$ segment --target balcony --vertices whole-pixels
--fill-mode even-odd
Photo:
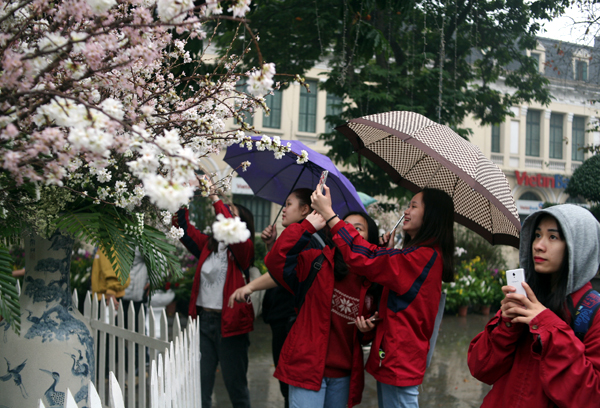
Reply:
[[[491,154],[491,161],[498,166],[503,166],[504,164],[504,156],[499,154]]]
[[[525,161],[525,167],[528,168],[538,169],[542,169],[543,165],[543,161],[542,159],[534,158],[526,158]]]
[[[566,170],[566,163],[563,161],[554,160],[550,160],[548,165],[548,169],[551,170],[563,172]]]

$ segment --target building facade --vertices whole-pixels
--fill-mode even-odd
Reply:
[[[521,219],[540,208],[545,202],[556,203],[575,203],[587,205],[580,197],[570,197],[563,192],[573,172],[590,154],[584,153],[581,147],[592,144],[600,144],[600,133],[587,131],[598,121],[600,103],[592,102],[600,99],[600,38],[596,39],[594,47],[582,46],[539,37],[536,49],[527,51],[528,55],[537,59],[540,71],[549,79],[552,101],[547,107],[536,103],[512,107],[512,117],[507,117],[503,123],[482,126],[473,118],[467,118],[463,125],[473,131],[470,140],[505,173],[511,187]],[[299,140],[320,153],[326,153],[327,149],[318,136],[332,128],[325,119],[326,115],[335,114],[341,110],[341,98],[318,89],[319,82],[325,80],[328,69],[325,64],[319,64],[305,74],[310,91],[295,83],[284,89],[266,97],[271,112],[268,116],[260,111],[251,116],[247,116],[247,120],[259,134],[278,136],[283,140]],[[232,188],[234,200],[249,207],[255,215],[257,233],[274,219],[280,207],[253,196],[251,189],[239,178],[235,178]],[[215,160],[207,163],[210,170],[225,177],[231,171],[223,161]],[[516,266],[517,252],[506,249],[510,267]],[[499,91],[508,93],[515,92],[500,81],[494,85]]]
[[[592,144],[600,144],[600,133],[587,131],[596,124],[598,112],[600,96],[600,37],[592,48],[543,38],[539,38],[537,48],[527,52],[538,60],[540,70],[550,81],[550,89],[553,100],[547,107],[536,103],[512,108],[512,117],[507,117],[503,123],[481,127],[471,117],[464,125],[474,130],[470,140],[482,150],[484,154],[502,169],[508,179],[520,215],[522,219],[542,206],[544,202],[588,204],[580,197],[569,197],[564,191],[572,174],[590,154],[584,152],[581,147]],[[500,91],[511,92],[501,82],[495,85]]]

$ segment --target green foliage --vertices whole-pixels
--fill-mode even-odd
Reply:
[[[535,35],[543,19],[548,19],[564,8],[563,0],[550,0],[542,2],[514,2],[477,0],[466,2],[421,0],[349,1],[325,0],[310,2],[295,0],[258,2],[247,16],[253,29],[261,36],[260,51],[253,45],[244,60],[251,67],[263,61],[275,62],[279,73],[303,75],[319,61],[327,60],[331,70],[322,86],[326,91],[352,102],[345,104],[342,114],[327,118],[334,124],[341,124],[348,119],[392,110],[410,110],[451,127],[466,138],[471,131],[460,127],[468,115],[474,115],[482,124],[499,123],[511,115],[510,106],[535,101],[545,105],[550,102],[548,82],[539,71],[533,58],[527,56],[526,49],[534,49],[536,45]],[[371,195],[383,192],[391,197],[402,197],[407,194],[382,170],[363,159],[361,172],[350,172],[346,174],[357,189]],[[321,135],[331,147],[330,154],[335,161],[356,169],[359,159],[346,139],[338,132]],[[248,36],[237,38],[232,48],[227,48],[238,23],[221,23],[219,29],[225,34],[217,40],[223,51],[241,54],[249,43]],[[489,87],[501,77],[514,91],[504,93]]]
[[[149,279],[152,288],[158,288],[165,276],[170,274],[176,277],[180,276],[181,272],[175,252],[175,246],[165,241],[164,233],[154,228],[120,213],[111,207],[96,206],[93,212],[85,212],[92,208],[89,207],[63,215],[57,223],[57,228],[65,231],[75,238],[101,248],[115,269],[122,283],[127,280],[135,252],[137,246],[144,257],[148,270]]]
[[[600,222],[600,204],[596,204],[590,208],[590,211],[599,222]]]
[[[588,200],[596,203],[600,203],[600,155],[594,155],[583,162],[583,164],[574,171],[565,192],[571,196],[580,196]]]
[[[477,256],[469,261],[463,260],[456,268],[455,282],[447,283],[442,283],[443,289],[446,293],[446,311],[453,312],[460,306],[467,305],[490,305],[497,306],[503,297],[501,289],[505,281],[505,271],[491,268],[485,260]]]
[[[484,260],[490,268],[499,269],[506,269],[506,264],[502,252],[501,246],[493,246],[486,240],[479,235],[465,227],[460,225],[455,225],[454,233],[455,237],[455,245],[457,248],[455,255],[455,264],[458,265],[463,261],[470,260],[475,257],[479,257]]]
[[[21,316],[19,300],[19,296],[16,289],[16,279],[12,275],[12,266],[13,262],[8,248],[0,242],[0,317],[5,320],[5,325],[12,326],[17,334],[20,332],[20,327],[21,323],[20,316]]]

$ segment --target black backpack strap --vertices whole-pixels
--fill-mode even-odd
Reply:
[[[576,335],[582,342],[600,306],[600,295],[597,291],[590,289],[582,296],[575,309],[573,328]]]
[[[305,297],[307,293],[315,279],[322,266],[325,256],[323,252],[311,263],[311,268],[309,274],[305,280],[301,284],[298,292],[295,297],[295,306],[298,312],[304,303]],[[321,247],[321,249],[325,248],[325,243],[321,237],[316,232],[312,237]]]

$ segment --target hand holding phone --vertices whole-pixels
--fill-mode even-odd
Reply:
[[[372,321],[370,322],[374,323],[378,322],[382,320],[382,318],[377,316],[378,315],[374,315],[369,318],[366,320]],[[356,324],[355,320],[350,322],[346,323],[348,324]]]
[[[506,273],[507,280],[507,284],[516,288],[516,293],[521,294],[527,296],[525,289],[520,283],[525,282],[524,269],[520,268],[519,269],[507,270]]]
[[[326,182],[329,171],[325,170],[321,173],[320,179],[317,187],[321,189],[321,194],[324,194],[324,188],[323,188]]]

